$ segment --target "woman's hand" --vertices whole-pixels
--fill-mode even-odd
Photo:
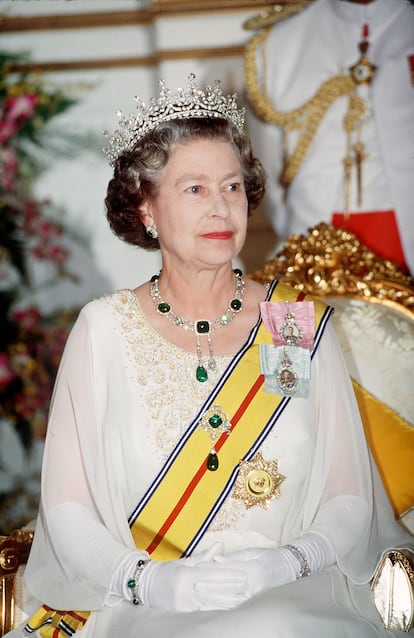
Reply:
[[[311,573],[315,573],[334,564],[337,560],[331,543],[319,533],[308,532],[295,541],[295,553],[285,545],[279,548],[251,548],[223,554],[221,545],[217,543],[208,550],[192,557],[165,562],[151,561],[144,569],[139,580],[139,594],[143,603],[150,606],[181,611],[231,609],[262,590],[287,584],[301,576],[302,565],[298,557],[298,548],[305,558],[307,567]]]
[[[215,556],[214,560],[217,565],[227,565],[231,570],[238,571],[243,574],[246,580],[247,591],[246,592],[248,598],[262,590],[283,585],[295,580],[297,576],[297,561],[293,555],[286,549],[282,547],[277,549],[259,548],[252,548]]]
[[[231,569],[243,573],[247,582],[247,598],[265,589],[284,585],[310,573],[316,573],[336,563],[336,556],[333,546],[325,536],[319,533],[309,531],[293,541],[293,544],[274,549],[270,548],[250,548],[226,554],[214,554],[214,561],[218,564],[225,564]],[[303,572],[306,566],[306,573]]]
[[[165,562],[151,561],[143,570],[139,580],[139,595],[142,603],[149,606],[185,612],[197,610],[209,610],[230,609],[238,605],[249,597],[248,590],[249,588],[245,573],[236,563],[214,562],[214,557],[221,549],[220,545],[216,543],[210,550],[191,557]]]

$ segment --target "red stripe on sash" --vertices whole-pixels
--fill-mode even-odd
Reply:
[[[155,550],[163,539],[165,535],[190,497],[200,480],[207,470],[207,463],[203,462],[189,484],[174,508],[146,550],[150,554]],[[231,431],[233,431],[242,416],[255,396],[262,386],[264,382],[264,375],[259,375],[237,410],[233,418],[230,419],[231,425]],[[217,452],[220,450],[228,438],[228,433],[223,433],[214,446]]]
[[[188,501],[199,482],[207,470],[207,463],[204,461],[191,480],[176,505],[173,509],[156,535],[145,550],[151,555],[161,542],[181,511]],[[230,430],[233,431],[242,416],[257,393],[261,388],[264,382],[264,375],[259,375],[240,405],[235,414],[230,420],[231,424]],[[223,433],[214,446],[217,452],[221,449],[228,438],[228,433]],[[303,301],[306,296],[305,292],[299,291],[297,295],[296,301]]]
[[[72,618],[76,620],[84,623],[85,622],[85,618],[81,616],[79,616],[76,612],[72,611],[66,613],[72,617]]]

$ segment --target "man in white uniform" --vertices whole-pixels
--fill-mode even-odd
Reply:
[[[246,85],[249,99],[259,118],[250,117],[250,133],[257,153],[265,164],[269,177],[265,207],[281,242],[291,233],[302,233],[322,220],[347,228],[379,255],[395,262],[414,273],[414,9],[407,0],[316,0],[299,13],[260,31],[246,48]]]

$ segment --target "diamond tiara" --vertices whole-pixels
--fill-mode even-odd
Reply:
[[[117,111],[119,122],[119,128],[111,135],[108,131],[104,131],[104,135],[109,141],[108,146],[102,150],[112,166],[121,153],[132,149],[137,141],[154,128],[157,124],[174,119],[206,118],[224,118],[243,130],[245,109],[237,106],[237,94],[225,96],[222,92],[219,79],[215,81],[214,86],[207,86],[205,91],[199,90],[194,73],[188,77],[188,84],[186,88],[179,88],[174,92],[166,87],[164,81],[160,80],[160,95],[158,100],[152,97],[148,105],[136,95],[136,112],[125,116],[122,111]]]

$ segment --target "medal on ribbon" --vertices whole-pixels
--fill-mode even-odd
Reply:
[[[297,388],[298,381],[298,377],[295,371],[294,371],[292,362],[289,358],[287,354],[286,348],[285,347],[283,357],[281,362],[281,366],[277,373],[277,383],[283,394],[288,394],[286,395],[294,394]]]
[[[302,337],[302,330],[300,326],[296,323],[295,319],[295,315],[289,308],[288,302],[284,302],[286,303],[286,313],[284,317],[285,323],[280,327],[279,332],[282,341],[288,345],[297,345],[300,341]]]
[[[274,394],[298,398],[306,398],[309,392],[310,378],[310,352],[313,347],[313,341],[315,326],[315,311],[313,302],[264,302],[260,304],[261,313],[265,327],[271,333],[273,344],[260,344],[259,349],[260,365],[261,371],[265,378],[265,391]]]

